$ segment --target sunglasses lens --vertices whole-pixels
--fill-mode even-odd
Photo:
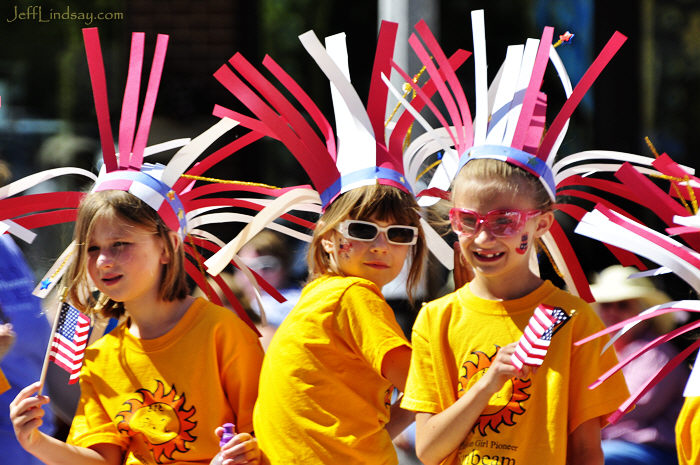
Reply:
[[[487,222],[492,233],[497,236],[511,236],[519,231],[520,215],[518,211],[507,211],[488,215]]]
[[[348,223],[347,230],[349,236],[356,239],[365,241],[372,240],[376,237],[378,233],[378,229],[375,225],[371,224],[356,222],[352,221]]]
[[[411,228],[400,226],[391,226],[387,231],[387,237],[389,241],[401,244],[409,244],[413,242],[416,232]]]
[[[467,235],[471,235],[475,233],[478,223],[478,219],[475,213],[456,210],[454,210],[452,216],[452,225],[454,230],[459,233]]]

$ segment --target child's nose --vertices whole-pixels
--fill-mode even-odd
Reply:
[[[486,223],[481,223],[477,225],[477,230],[474,237],[474,241],[484,242],[488,242],[493,241],[495,237]]]
[[[372,249],[375,250],[388,250],[389,244],[387,237],[385,232],[380,232],[373,242],[372,245]]]
[[[110,267],[113,263],[113,254],[110,253],[109,250],[104,250],[99,252],[96,261],[96,265],[101,268]]]

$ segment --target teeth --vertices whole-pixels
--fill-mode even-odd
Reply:
[[[500,255],[500,253],[480,253],[476,252],[481,256],[487,258],[492,258],[496,257]]]

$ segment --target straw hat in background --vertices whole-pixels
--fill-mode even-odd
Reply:
[[[595,276],[590,287],[596,303],[606,303],[637,299],[641,301],[640,311],[671,301],[670,297],[662,291],[656,288],[651,280],[645,277],[629,278],[640,271],[634,267],[624,267],[620,265],[614,265],[605,269]],[[672,330],[676,325],[674,314],[670,313],[653,318],[654,327],[662,334]]]

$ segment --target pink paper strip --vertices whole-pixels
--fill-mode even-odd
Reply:
[[[168,39],[168,35],[158,34],[157,40],[147,88],[138,128],[134,144],[133,152],[129,166],[133,169],[140,170],[143,160],[143,156],[147,141],[159,87],[167,49]]]
[[[425,105],[429,108],[440,123],[447,131],[455,147],[459,147],[459,143],[454,132],[445,118],[421,87],[417,86],[411,87],[416,91],[417,95]],[[393,67],[405,82],[412,82],[412,78],[394,62],[391,63]],[[434,75],[431,75],[431,83],[436,87],[446,89],[445,84],[439,80],[437,82]],[[393,143],[393,134],[391,140]],[[404,113],[410,114],[408,111]]]
[[[542,83],[546,67],[549,60],[549,52],[551,47],[553,34],[553,28],[548,26],[544,29],[539,45],[529,83],[524,96],[520,113],[511,145],[510,146],[519,150],[523,150],[531,123]]]
[[[400,116],[390,136],[389,150],[393,151],[396,150],[402,151],[404,142],[409,129],[415,120],[412,114],[406,110]],[[420,112],[425,105],[425,100],[430,101],[437,89],[434,83],[434,80],[431,76],[421,88],[421,93],[423,97],[417,99],[413,99],[411,103],[415,110]],[[455,71],[462,66],[471,53],[459,48],[449,59],[449,66]],[[404,71],[403,76],[408,76]],[[412,85],[416,87],[420,87],[416,84]],[[453,143],[457,144],[453,137]],[[391,66],[396,66],[393,62]]]
[[[665,314],[679,311],[700,312],[699,310],[677,306],[670,307],[662,307],[657,309],[652,312],[637,315],[615,324],[579,340],[574,343],[575,346],[579,346],[590,341],[600,337],[617,331],[632,323],[643,321]]]
[[[458,139],[463,140],[462,150],[463,150],[473,145],[473,138],[472,119],[470,109],[463,89],[455,73],[449,65],[446,55],[425,21],[421,19],[416,26],[416,29],[432,54],[440,68],[438,70],[446,79],[456,100],[461,118],[455,121],[455,125],[458,131]],[[463,139],[459,138],[460,133],[464,135]]]
[[[643,238],[648,240],[683,259],[696,268],[700,268],[700,260],[695,257],[687,248],[681,245],[677,245],[672,243],[664,237],[659,237],[650,233],[644,229],[626,219],[622,219],[612,214],[609,209],[599,204],[596,209],[607,216],[613,223],[620,225]]]
[[[112,179],[101,182],[97,187],[96,185],[95,191],[116,190],[128,191],[133,181],[125,179]]]
[[[681,226],[677,227],[669,227],[664,230],[670,235],[675,235],[692,234],[700,232],[700,231],[697,227],[685,226]]]
[[[136,128],[136,122],[138,115],[138,107],[140,95],[140,86],[144,49],[145,34],[141,32],[132,34],[130,57],[123,101],[122,106],[122,110],[119,128],[119,165],[122,170],[128,168],[133,146],[133,141]]]
[[[455,145],[461,153],[466,147],[466,143],[464,131],[464,125],[456,103],[448,88],[445,83],[448,79],[449,71],[437,68],[431,57],[420,42],[418,38],[414,33],[409,38],[409,43],[425,67],[429,75],[433,78],[439,94],[451,119],[452,125],[448,125],[440,115],[438,118],[444,127],[454,126],[456,141]],[[401,75],[408,82],[413,82],[409,77]],[[425,103],[435,112],[434,107],[426,101]],[[398,71],[398,66],[393,67]]]
[[[697,340],[672,359],[655,375],[651,378],[643,385],[621,405],[617,411],[610,415],[607,419],[611,424],[616,423],[641,397],[658,383],[662,379],[700,346],[700,340]]]
[[[688,324],[657,337],[626,357],[599,377],[596,381],[589,386],[589,389],[594,389],[616,372],[629,364],[633,360],[645,353],[661,344],[666,342],[680,335],[697,328],[700,327],[700,321],[696,321],[696,322]]]
[[[602,243],[615,257],[622,266],[633,266],[642,271],[647,269],[647,266],[641,261],[639,257],[631,252],[614,246],[607,243]],[[556,204],[556,210],[561,211],[572,217],[577,221],[580,221],[581,219],[587,212],[584,208],[571,204]]]

